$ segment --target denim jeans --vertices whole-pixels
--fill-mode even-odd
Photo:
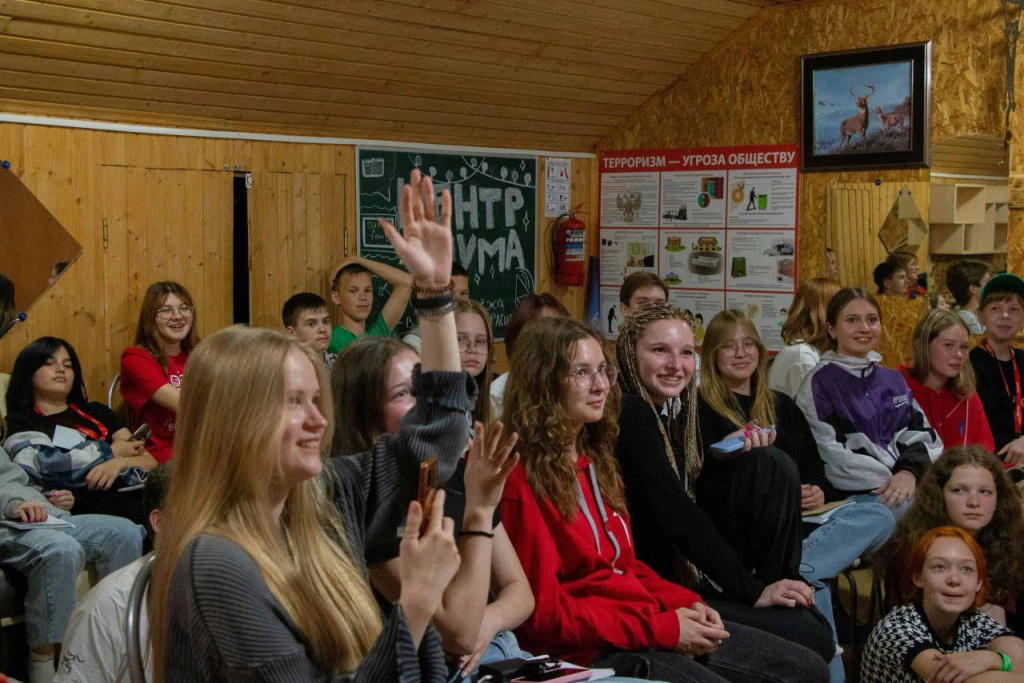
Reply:
[[[61,642],[76,602],[76,579],[87,562],[94,563],[99,579],[139,558],[141,554],[144,529],[125,518],[101,515],[54,514],[76,526],[72,529],[38,529],[20,531],[0,526],[0,562],[5,568],[14,570],[26,576],[28,587],[24,603],[28,644],[32,648]]]
[[[867,552],[873,552],[882,546],[893,532],[896,520],[893,512],[883,504],[875,502],[876,495],[851,497],[855,501],[836,510],[830,518],[811,533],[803,542],[801,574],[815,589],[815,604],[829,622],[835,639],[838,644],[833,614],[830,591],[825,581],[833,578]],[[841,658],[835,657],[830,665],[832,683],[841,683],[845,678]]]
[[[657,680],[672,683],[788,683],[823,683],[828,680],[828,669],[820,656],[806,648],[769,633],[728,621],[723,621],[730,634],[715,652],[693,659],[679,653],[660,650],[650,650],[630,652],[611,652],[598,657],[591,666],[615,668],[616,673],[647,680]]]

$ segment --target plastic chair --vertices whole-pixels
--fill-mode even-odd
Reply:
[[[145,672],[144,644],[141,637],[141,618],[142,612],[145,608],[145,600],[151,576],[151,569],[156,553],[151,553],[143,564],[132,586],[129,596],[125,625],[126,635],[128,670],[132,683],[146,683]]]
[[[112,379],[109,386],[107,394],[107,406],[113,411],[113,401],[116,389],[119,385],[120,379],[120,373],[117,373]]]

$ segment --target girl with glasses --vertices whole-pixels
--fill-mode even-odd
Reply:
[[[704,350],[706,361],[700,389],[701,435],[706,444],[716,442],[740,431],[755,431],[761,426],[772,426],[775,438],[772,449],[726,457],[711,455],[697,485],[697,501],[738,550],[758,549],[757,542],[766,527],[770,531],[788,529],[790,534],[782,545],[796,544],[799,575],[814,588],[813,603],[829,622],[834,639],[835,632],[830,593],[825,583],[866,553],[879,549],[894,529],[895,517],[886,506],[871,502],[852,503],[837,509],[823,521],[801,526],[800,514],[841,498],[829,482],[813,436],[804,415],[790,396],[768,388],[768,355],[756,327],[741,311],[721,311],[709,324]],[[781,497],[756,467],[756,459],[769,453],[782,460],[779,464],[797,472],[799,487],[795,507],[781,509]],[[843,680],[842,661],[837,655],[832,662],[832,682]],[[786,521],[796,517],[796,527],[787,526]]]
[[[146,291],[139,316],[134,345],[125,349],[121,358],[121,392],[133,426],[149,425],[151,432],[145,447],[160,464],[172,458],[177,414],[186,365],[190,353],[200,341],[195,325],[194,301],[184,286],[171,281],[153,283]]]
[[[520,435],[519,452],[522,460],[509,477],[499,510],[535,595],[536,609],[517,632],[527,649],[548,653],[579,664],[614,668],[618,675],[665,681],[827,681],[826,665],[816,653],[758,630],[725,621],[694,592],[663,578],[636,557],[622,476],[615,456],[620,402],[613,360],[605,355],[602,338],[594,331],[568,318],[545,318],[527,324],[515,345],[503,409],[508,424]]]
[[[455,305],[455,315],[462,369],[474,379],[479,390],[478,402],[473,412],[473,419],[487,426],[490,422],[492,413],[490,396],[491,380],[490,363],[493,351],[493,334],[490,314],[484,306],[475,300],[459,299]]]

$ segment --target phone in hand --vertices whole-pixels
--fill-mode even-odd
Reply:
[[[438,467],[438,458],[435,456],[425,461],[420,464],[418,494],[417,498],[423,511],[423,516],[421,526],[421,533],[425,530],[430,520],[430,509],[428,506],[428,499],[432,491],[437,489]]]
[[[745,440],[745,437],[741,434],[737,434],[710,445],[710,450],[722,453],[731,453],[743,448]]]
[[[151,436],[152,432],[151,428],[144,422],[139,428],[132,433],[130,440],[135,441],[145,441]]]

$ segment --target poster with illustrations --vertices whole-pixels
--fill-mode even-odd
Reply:
[[[715,314],[734,303],[742,310],[751,312],[769,350],[778,351],[783,347],[779,333],[795,290],[798,258],[798,180],[799,148],[793,145],[610,151],[599,155],[600,203],[599,227],[602,328],[609,337],[616,337],[622,314],[617,297],[624,278],[640,269],[656,272],[669,289],[670,302],[697,315],[698,346],[703,339],[702,328]]]
[[[784,345],[781,336],[781,330],[793,298],[792,292],[786,293],[775,293],[737,292],[731,291],[726,293],[726,308],[743,311],[752,321],[757,329],[766,347],[770,350],[780,350]]]

